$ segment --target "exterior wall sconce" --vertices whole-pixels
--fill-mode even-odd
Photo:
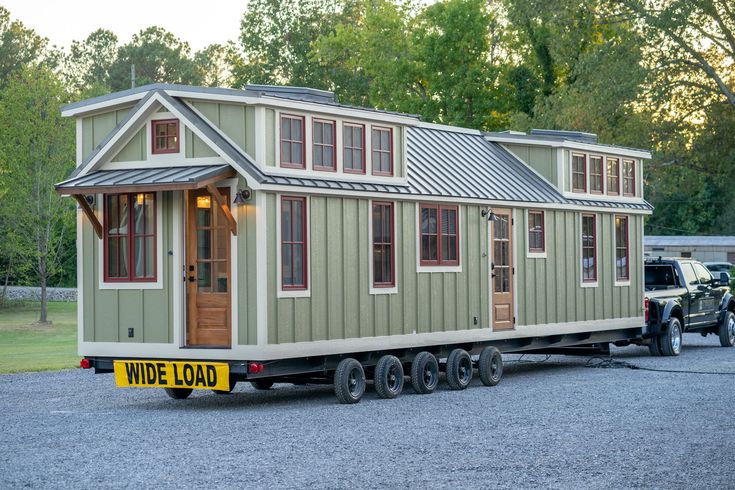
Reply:
[[[246,189],[244,190],[239,190],[235,195],[233,202],[233,204],[238,205],[242,205],[246,203],[251,197],[251,191]]]
[[[498,219],[497,215],[489,208],[488,208],[481,211],[481,215],[484,219],[486,217],[488,222],[489,221],[497,221]]]
[[[84,196],[87,203],[88,204],[91,206],[93,206],[95,202],[95,197],[93,194],[89,194]]]

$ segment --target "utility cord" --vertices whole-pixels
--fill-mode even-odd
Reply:
[[[694,371],[690,370],[677,370],[650,368],[641,366],[625,361],[616,360],[611,357],[606,358],[596,357],[590,357],[584,367],[593,368],[624,369],[639,370],[655,372],[687,374],[712,375],[726,375],[735,376],[735,372]]]

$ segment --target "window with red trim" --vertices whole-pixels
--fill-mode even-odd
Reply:
[[[597,282],[596,241],[596,219],[595,215],[582,214],[582,276],[583,282]]]
[[[104,205],[104,280],[114,282],[156,282],[156,205],[154,193],[139,193],[137,194],[109,194],[105,196]]]
[[[335,122],[333,121],[314,119],[312,135],[313,139],[312,149],[313,151],[313,167],[315,170],[328,171],[336,171],[336,148],[335,141],[336,137]]]
[[[280,122],[280,163],[282,167],[298,168],[305,169],[305,154],[304,133],[305,121],[304,117],[288,115],[282,114]]]
[[[530,253],[543,253],[545,250],[544,211],[528,211],[528,244]]]
[[[156,120],[152,121],[152,154],[179,153],[179,121],[175,119],[168,120]]]
[[[392,176],[393,172],[392,130],[393,129],[387,128],[373,127],[371,136],[372,144],[372,173],[375,175],[385,175]]]
[[[458,225],[458,206],[443,206],[431,204],[420,204],[420,265],[454,266],[459,264],[458,252],[459,248]]]
[[[623,160],[623,191],[624,195],[629,196],[635,196],[635,162],[632,160]]]
[[[395,261],[394,238],[394,208],[393,203],[381,202],[373,202],[372,207],[372,244],[373,266],[373,287],[390,287],[395,286]]]
[[[630,279],[629,270],[629,236],[628,217],[624,216],[615,216],[615,258],[616,280],[623,281]]]
[[[619,159],[609,158],[607,160],[607,176],[608,178],[607,185],[608,195],[620,195],[620,168]]]
[[[343,123],[343,167],[345,172],[350,173],[354,173],[365,174],[365,129],[363,125]]]
[[[604,176],[604,167],[603,158],[599,156],[590,156],[590,192],[596,194],[603,194]]]
[[[307,288],[307,241],[306,218],[306,197],[281,196],[281,256],[282,290],[303,290]]]
[[[572,190],[575,192],[586,192],[586,156],[582,154],[572,154]]]

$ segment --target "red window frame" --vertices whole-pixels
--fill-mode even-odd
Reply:
[[[371,154],[372,174],[378,176],[393,176],[394,171],[393,138],[393,129],[388,127],[372,126],[371,129]],[[376,138],[374,137],[376,133],[388,132],[389,136],[389,150],[382,150],[379,146],[376,150],[375,144]],[[389,165],[389,169],[387,172],[382,170],[376,170],[375,161],[374,157],[376,153],[380,155],[388,153]]]
[[[153,120],[151,126],[151,134],[152,154],[164,154],[179,153],[180,149],[179,123],[178,119],[164,119],[160,120]],[[160,138],[164,138],[167,140],[172,137],[175,138],[175,148],[168,148],[168,143],[166,148],[159,148],[157,145]],[[164,136],[157,136],[157,128],[164,125],[167,127],[173,124],[175,128],[173,135],[169,134],[167,130]]]
[[[630,262],[629,235],[629,220],[627,216],[617,215],[615,217],[615,269],[616,281],[626,281],[630,280]],[[625,257],[625,267],[623,268],[618,265],[618,259]],[[619,234],[623,230],[625,237],[624,243],[622,246]],[[619,256],[620,251],[625,254],[623,256]]]
[[[156,192],[152,193],[131,193],[105,194],[103,200],[103,214],[104,218],[103,233],[103,276],[105,282],[127,283],[136,282],[157,282],[157,201]],[[138,194],[152,194],[153,218],[152,233],[145,233],[146,226],[144,213],[143,234],[135,234],[133,199],[137,198]],[[127,261],[128,267],[127,276],[109,276],[109,239],[123,239],[127,241]],[[127,233],[110,235],[109,198],[118,197],[118,217],[120,216],[119,209],[119,199],[122,195],[128,199]],[[146,268],[145,260],[146,256],[145,246],[146,238],[152,238],[153,248],[153,254],[152,277],[141,277],[135,276],[135,238],[143,238],[143,257],[144,263],[143,268],[144,272]],[[118,271],[120,267],[120,259],[118,255]]]
[[[632,197],[636,195],[636,175],[635,160],[622,160],[622,179],[623,195]],[[626,167],[630,166],[631,171],[630,173],[630,177],[627,176],[626,171]],[[628,192],[628,188],[632,189]],[[630,187],[627,185],[630,184]]]
[[[336,122],[332,120],[314,118],[312,121],[312,164],[314,170],[321,171],[336,172],[337,149],[336,140]],[[316,127],[318,124],[323,125],[330,125],[332,134],[332,144],[320,143],[316,143]],[[324,155],[327,154],[328,148],[331,148],[332,160],[332,166],[321,165],[317,165],[315,156],[319,151],[322,155],[322,161],[324,161]]]
[[[605,178],[605,159],[600,156],[592,155],[589,157],[590,177],[590,194],[604,194]],[[594,179],[599,177],[599,181],[600,185],[599,189],[594,187]],[[595,172],[595,162],[599,162],[599,173]]]
[[[373,273],[373,288],[387,288],[394,287],[396,283],[395,244],[395,222],[394,203],[383,201],[373,201],[371,210],[372,222],[371,264]],[[385,250],[388,249],[388,255],[390,259],[390,281],[377,281],[375,275],[375,253],[377,248],[380,248],[384,257],[386,255]],[[384,217],[390,216],[390,241],[376,241],[376,237],[374,231],[375,225],[376,209],[380,209],[381,222],[380,225],[384,229],[382,234],[384,237],[386,232]]]
[[[587,156],[584,154],[572,153],[571,159],[572,173],[572,192],[578,192],[585,193],[587,190]],[[582,172],[577,171],[575,168],[575,158],[582,158]],[[575,178],[580,175],[582,176],[582,187],[576,187]]]
[[[608,195],[620,195],[620,159],[616,158],[607,158],[607,190]],[[610,164],[614,162],[615,174],[613,175],[611,171]],[[616,184],[615,187],[611,186],[611,179],[615,179],[614,180]]]
[[[284,168],[305,169],[306,165],[305,118],[304,116],[288,114],[281,114],[279,121],[279,140],[280,166]],[[285,139],[282,131],[284,118],[293,121],[300,121],[301,125],[301,140]],[[282,149],[284,143],[288,144],[291,146],[295,144],[301,144],[301,163],[289,162],[284,161],[284,155]],[[293,134],[292,127],[290,132]]]
[[[423,203],[420,205],[418,226],[419,232],[419,247],[420,265],[425,266],[455,266],[459,265],[459,210],[457,206]],[[454,238],[456,257],[455,259],[443,259],[443,238],[445,235],[452,236],[452,234],[448,234],[443,233],[443,224],[442,211],[453,211],[455,218]],[[433,210],[436,214],[436,233],[426,232],[423,231],[422,222],[423,214],[425,209],[429,211]],[[432,236],[436,237],[436,260],[424,258],[423,238]]]
[[[545,252],[545,219],[544,212],[539,210],[528,210],[528,245],[529,253],[541,253]],[[535,215],[540,216],[540,231],[533,230],[531,217]],[[531,246],[532,242],[531,238],[532,234],[540,234],[540,240],[541,246],[540,248]]]
[[[366,172],[366,147],[365,125],[353,123],[343,123],[343,133],[342,138],[343,144],[343,171],[346,173],[351,173],[364,175]],[[362,169],[348,168],[344,163],[346,160],[344,157],[349,151],[353,157],[356,150],[360,152],[362,160]],[[345,143],[345,131],[349,128],[350,132],[355,128],[359,128],[361,137],[361,147],[354,146],[354,133],[353,136],[353,144],[349,146]]]
[[[291,208],[291,216],[293,216],[293,202],[300,202],[302,207],[302,215],[300,223],[302,240],[295,240],[297,222],[291,218],[291,228],[290,232],[291,240],[285,240],[282,232],[281,235],[281,289],[286,291],[303,290],[308,289],[308,239],[307,218],[306,197],[302,196],[281,196],[280,225],[282,231],[284,207],[287,203]],[[285,266],[282,257],[284,245],[291,245],[291,273],[290,277],[294,278],[295,262],[295,245],[302,245],[302,253],[301,262],[303,265],[302,277],[303,279],[302,284],[285,284],[284,279],[287,276],[284,274]]]
[[[597,222],[596,215],[592,214],[582,214],[581,238],[582,252],[582,280],[586,283],[592,283],[597,282],[598,261],[597,252],[597,238],[596,234],[597,228],[596,226]],[[591,248],[593,261],[592,276],[588,277],[585,277],[585,267],[584,263],[585,257],[585,250],[590,250]],[[585,231],[584,223],[585,219],[589,219],[592,218],[592,245],[586,245],[585,242],[584,229]]]

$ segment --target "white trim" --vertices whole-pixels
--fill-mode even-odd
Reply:
[[[487,134],[483,136],[489,141],[495,142],[536,146],[542,146],[554,148],[563,148],[573,150],[578,150],[611,155],[648,159],[652,158],[651,153],[647,151],[620,147],[613,147],[595,144],[566,141],[560,141],[538,140],[528,138],[517,138],[492,135]]]
[[[565,151],[561,148],[557,148],[557,169],[558,189],[563,193],[565,190],[565,171],[566,166],[565,157]]]
[[[84,275],[83,266],[84,262],[83,251],[84,233],[83,216],[83,212],[77,203],[76,210],[76,229],[77,275],[76,279],[77,291],[77,340],[78,354],[82,355],[81,350],[81,346],[84,341],[83,335],[84,329],[84,293],[85,285],[83,279]],[[94,288],[94,284],[85,286]]]
[[[264,169],[267,166],[266,161],[266,116],[265,107],[259,106],[254,108],[254,122],[255,140],[254,159],[257,165]],[[277,120],[273,125],[278,126]],[[257,128],[261,128],[260,132]]]
[[[185,346],[186,332],[186,289],[185,251],[185,213],[183,207],[185,200],[183,191],[173,191],[172,196],[172,244],[173,260],[171,272],[173,337],[172,341],[175,346],[181,347]]]
[[[399,268],[397,262],[398,256],[396,248],[397,248],[396,232],[397,228],[396,220],[397,210],[396,201],[389,199],[376,199],[379,201],[391,202],[393,206],[393,255],[394,265],[393,269],[394,275],[394,286],[390,287],[374,287],[373,270],[373,214],[373,201],[371,198],[368,202],[368,236],[367,249],[369,280],[369,294],[373,295],[390,294],[398,294],[398,272]]]
[[[578,238],[577,242],[578,246],[578,253],[579,260],[578,265],[580,266],[579,273],[580,287],[585,288],[594,288],[598,287],[600,279],[600,242],[599,238],[600,234],[600,217],[598,213],[593,213],[595,212],[579,213],[576,221]],[[586,214],[594,216],[595,226],[595,264],[596,280],[587,282],[584,281],[583,254],[582,214]]]
[[[631,217],[625,214],[617,213],[613,215],[612,224],[613,249],[612,258],[612,267],[614,283],[614,287],[625,287],[631,285],[630,277],[632,270],[630,262],[632,257],[631,250],[630,234],[631,224]],[[627,234],[627,241],[628,279],[624,280],[618,280],[617,277],[616,250],[617,238],[615,220],[616,216],[622,216],[626,218]]]
[[[98,254],[98,289],[103,290],[142,290],[163,289],[163,242],[162,233],[163,227],[162,194],[159,190],[155,195],[156,211],[156,282],[138,282],[132,281],[126,282],[104,281],[104,244],[105,236],[100,239],[95,240]],[[103,218],[99,221],[104,224],[104,202],[105,194],[96,194],[97,207],[96,214]],[[128,265],[133,268],[133,263]]]
[[[312,261],[311,254],[310,202],[310,196],[298,194],[276,194],[276,277],[276,298],[311,298],[311,265]],[[304,233],[307,258],[305,271],[307,288],[302,290],[282,289],[282,265],[281,242],[281,201],[283,196],[303,197],[305,206],[304,210],[306,223]]]
[[[546,211],[542,209],[528,208],[524,208],[524,232],[526,247],[525,245],[526,258],[533,259],[547,259],[547,235],[546,230],[547,226],[546,215]],[[530,252],[529,231],[529,211],[536,211],[542,213],[542,218],[543,228],[542,232],[543,240],[543,252]]]
[[[467,208],[463,206],[457,206],[457,226],[458,248],[457,252],[458,256],[458,266],[443,266],[421,265],[421,217],[420,212],[421,208],[421,204],[435,204],[430,201],[423,201],[415,204],[416,244],[416,273],[461,273],[462,269],[463,259],[461,250],[463,242],[462,231],[462,211]]]
[[[75,108],[64,110],[61,113],[62,117],[77,116],[82,114],[85,118],[94,114],[91,113],[111,110],[111,108],[136,103],[147,95],[151,91],[147,91],[102,101],[97,103]]]
[[[368,351],[436,346],[458,343],[492,341],[536,337],[546,337],[554,335],[624,329],[642,327],[644,320],[641,316],[616,319],[518,326],[513,330],[506,330],[495,332],[485,328],[478,328],[455,331],[330,340],[251,346],[241,345],[235,346],[231,349],[200,349],[196,348],[182,349],[173,344],[161,343],[107,342],[81,342],[79,348],[80,355],[118,358],[124,357],[135,358],[184,359],[241,361],[260,360],[272,360]]]
[[[231,321],[231,346],[238,345],[239,341],[239,336],[238,279],[238,241],[240,236],[244,231],[243,227],[241,228],[238,219],[238,213],[233,211],[232,215],[237,225],[237,235],[230,234],[230,289]],[[216,184],[218,186],[222,185],[230,187],[230,200],[233,199],[238,190],[238,178],[231,178]]]
[[[147,166],[152,168],[163,167],[171,168],[178,167],[205,166],[211,166],[227,164],[225,160],[220,157],[178,158],[175,161],[162,163],[161,165],[156,165],[160,162],[143,160],[141,161],[132,161],[116,162],[108,161],[99,166],[98,169],[103,170],[132,169],[143,169]]]
[[[413,125],[422,128],[458,133],[467,134],[478,136],[482,135],[481,131],[474,129],[440,124],[421,121],[419,121]]]
[[[516,329],[516,321],[518,317],[518,277],[516,273],[518,269],[517,265],[518,257],[518,244],[521,241],[518,239],[519,227],[515,227],[514,220],[515,222],[515,210],[511,208],[511,224],[510,222],[512,242],[510,248],[512,255],[512,267],[511,276],[513,291],[512,301],[513,303],[513,316],[512,328]]]
[[[76,137],[75,141],[76,149],[76,167],[78,167],[82,164],[83,160],[83,118],[77,118],[75,122],[76,132]]]
[[[267,253],[267,219],[266,194],[261,191],[256,191],[255,195],[256,245],[256,285],[257,331],[256,340],[258,346],[265,346],[268,342],[268,319],[267,315],[268,303]]]

